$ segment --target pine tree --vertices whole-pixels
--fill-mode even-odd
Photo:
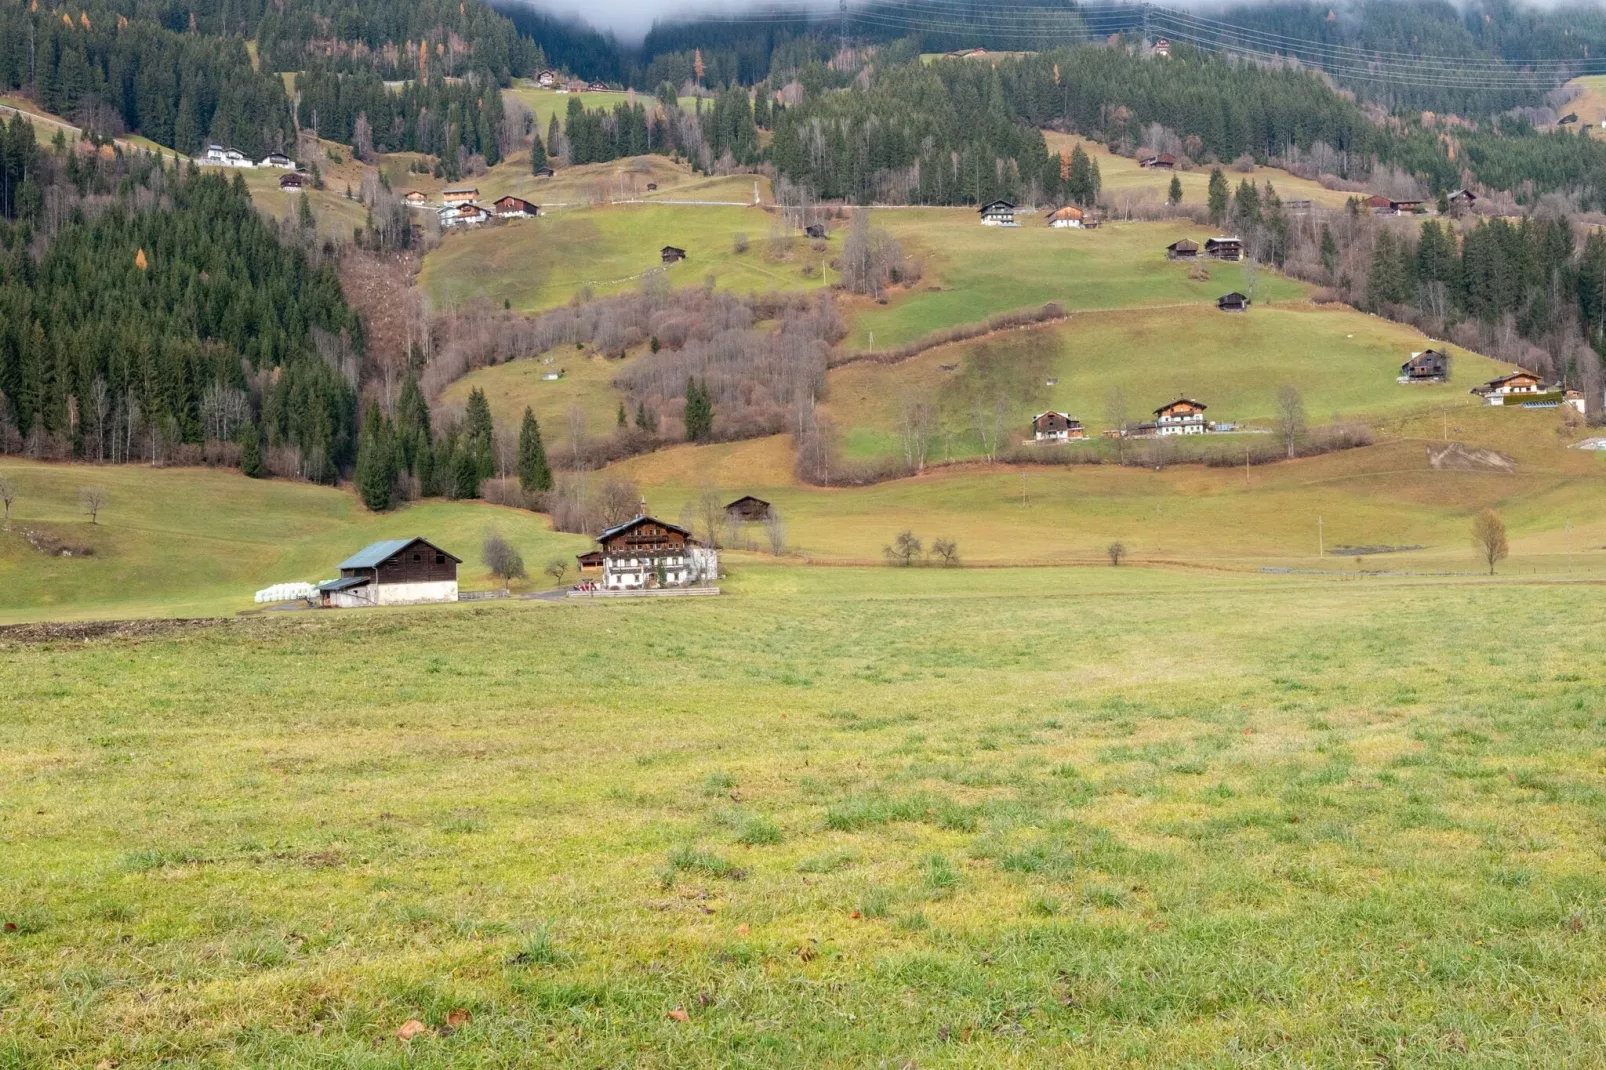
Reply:
[[[552,488],[552,475],[546,456],[539,426],[531,408],[527,407],[524,414],[520,433],[518,455],[518,470],[521,486],[526,492],[544,492]]]
[[[655,429],[655,421],[652,420],[645,406],[644,401],[639,401],[635,417],[635,426],[644,431],[651,431]]]
[[[261,478],[265,473],[258,432],[255,424],[247,422],[241,434],[241,470],[244,475],[251,478]]]
[[[536,134],[533,140],[531,151],[531,161],[532,173],[548,165],[548,157],[545,145],[540,135]]]
[[[686,398],[685,423],[688,441],[705,441],[712,433],[713,409],[706,383],[698,384],[688,376]]]
[[[1338,264],[1338,250],[1336,242],[1329,226],[1324,223],[1322,229],[1322,235],[1320,249],[1321,262],[1330,281],[1333,277]]]
[[[616,421],[618,427],[622,429],[628,426],[628,418],[626,409],[622,399],[618,405]]]
[[[1168,191],[1168,200],[1171,205],[1179,205],[1183,199],[1183,189],[1179,176],[1173,174]]]
[[[388,510],[392,504],[392,493],[397,474],[397,467],[393,428],[375,401],[370,406],[365,416],[359,442],[355,482],[359,495],[368,509],[378,512]]]
[[[465,450],[474,460],[479,480],[491,478],[495,474],[494,451],[494,430],[492,417],[487,400],[482,390],[474,388],[465,407]],[[478,488],[476,483],[475,493],[467,497],[478,497]]]
[[[1218,226],[1225,220],[1229,201],[1229,189],[1227,179],[1220,167],[1214,167],[1210,174],[1208,186],[1208,208],[1211,221]]]
[[[480,497],[480,486],[482,481],[479,462],[473,450],[469,448],[467,443],[460,443],[451,460],[451,497],[458,499],[472,499]]]

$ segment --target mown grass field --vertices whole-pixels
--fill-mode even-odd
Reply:
[[[517,430],[526,407],[532,408],[542,428],[544,442],[549,450],[561,448],[569,439],[568,413],[572,406],[579,406],[585,415],[586,437],[603,437],[614,432],[621,395],[611,386],[615,377],[638,356],[618,361],[559,347],[550,354],[551,365],[536,359],[523,359],[479,369],[453,382],[440,395],[443,406],[462,409],[474,388],[484,391],[497,426]],[[544,381],[541,376],[561,368],[565,376],[559,381]]]
[[[538,587],[550,584],[539,571],[551,557],[586,549],[590,539],[551,533],[543,516],[484,504],[431,500],[378,516],[366,511],[351,492],[277,480],[248,480],[235,471],[198,469],[157,470],[136,466],[43,465],[2,458],[0,475],[17,485],[10,531],[0,531],[0,621],[94,617],[195,616],[251,609],[253,592],[274,582],[323,580],[337,575],[336,564],[374,540],[424,534],[464,560],[459,579],[464,589],[495,587],[481,559],[481,539],[486,526],[497,526],[521,551]],[[29,543],[28,531],[45,532],[70,545],[91,547],[92,557],[46,557]],[[104,486],[109,497],[96,525],[90,523],[78,501],[80,487]]]
[[[741,292],[816,289],[823,285],[819,263],[832,253],[819,254],[801,237],[788,240],[785,260],[768,255],[770,228],[776,217],[758,207],[624,205],[589,209],[563,209],[534,219],[447,236],[441,246],[427,256],[418,283],[437,307],[462,304],[483,297],[530,313],[563,304],[584,290],[600,296],[639,286],[646,275],[660,271],[677,287],[702,285],[711,277],[717,287]],[[687,260],[665,267],[660,262],[660,249],[668,244],[687,250]],[[751,242],[745,254],[734,251],[736,234],[746,234]],[[811,277],[803,275],[804,264],[816,265]]]
[[[7,645],[0,703],[0,1060],[7,1065],[446,1065],[1465,1066],[1592,1066],[1606,1047],[1606,871],[1602,867],[1600,606],[1591,586],[1274,579],[1149,570],[750,570],[719,600],[600,606],[518,604],[271,618],[147,639]]]
[[[1246,314],[1223,314],[1208,304],[1156,313],[1140,309],[1084,312],[1060,324],[934,349],[895,365],[852,363],[830,373],[828,404],[833,419],[845,430],[844,445],[852,456],[890,455],[901,449],[898,428],[903,401],[910,396],[948,407],[944,456],[976,456],[978,440],[970,430],[969,400],[955,394],[954,377],[964,375],[968,357],[981,344],[1025,358],[1044,352],[1044,379],[1059,380],[1012,414],[1014,434],[1026,435],[1032,416],[1048,408],[1071,413],[1095,433],[1110,425],[1104,411],[1107,392],[1117,388],[1127,393],[1131,420],[1152,419],[1151,410],[1182,396],[1205,401],[1211,418],[1234,423],[1273,420],[1280,386],[1293,383],[1301,392],[1309,419],[1320,423],[1336,417],[1365,419],[1400,411],[1480,405],[1468,389],[1510,369],[1494,360],[1428,339],[1416,330],[1340,307],[1254,307]],[[1433,345],[1453,351],[1450,383],[1398,385],[1399,366],[1410,354]]]

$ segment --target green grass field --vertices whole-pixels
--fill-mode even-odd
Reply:
[[[742,292],[819,288],[823,284],[818,268],[810,279],[802,274],[803,265],[822,260],[802,238],[791,239],[785,260],[772,260],[766,251],[774,215],[755,207],[629,205],[589,209],[563,209],[537,219],[447,236],[442,246],[428,255],[418,283],[437,306],[462,304],[483,297],[530,313],[563,304],[585,289],[599,296],[638,286],[645,275],[661,268],[659,249],[670,244],[687,250],[688,258],[664,270],[673,286],[698,286],[711,276],[719,287]],[[751,240],[747,253],[734,252],[734,235],[741,233]]]
[[[1072,413],[1094,432],[1108,426],[1104,411],[1106,393],[1115,388],[1127,393],[1131,419],[1151,419],[1150,410],[1181,396],[1205,401],[1210,417],[1228,422],[1270,421],[1277,413],[1277,392],[1284,383],[1298,386],[1310,420],[1323,423],[1334,417],[1367,418],[1433,407],[1477,407],[1469,387],[1509,370],[1493,360],[1430,340],[1413,329],[1342,308],[1254,307],[1245,315],[1223,314],[1208,304],[1156,313],[1139,309],[1081,313],[1062,324],[934,349],[891,367],[867,362],[841,367],[830,374],[828,402],[831,415],[846,431],[844,443],[850,456],[890,455],[900,451],[898,427],[903,399],[912,396],[949,404],[944,456],[965,457],[978,454],[965,398],[954,395],[949,381],[964,374],[966,357],[980,345],[1017,348],[1023,358],[1035,351],[1051,353],[1043,373],[1059,382],[1013,413],[1013,432],[1026,435],[1033,415],[1049,408]],[[1400,364],[1411,354],[1432,345],[1454,350],[1450,383],[1406,386],[1396,382]]]
[[[1050,229],[1039,216],[1021,216],[1019,228],[980,227],[975,211],[964,209],[923,209],[877,212],[873,220],[899,239],[907,253],[921,259],[924,277],[914,291],[894,297],[886,307],[867,304],[857,309],[847,347],[856,351],[877,347],[898,345],[940,328],[983,320],[995,313],[1056,301],[1070,310],[1211,305],[1220,294],[1247,288],[1240,264],[1208,262],[1208,280],[1189,280],[1189,265],[1166,260],[1165,247],[1182,236],[1201,239],[1209,234],[1190,225],[1152,224],[1110,224],[1094,231]],[[1262,269],[1254,295],[1260,303],[1305,297],[1308,287]]]
[[[495,526],[519,547],[539,587],[548,583],[539,571],[551,557],[587,549],[590,539],[551,533],[543,516],[481,504],[431,500],[382,515],[369,514],[348,491],[275,480],[250,481],[235,471],[198,469],[154,470],[138,466],[41,465],[0,458],[0,475],[17,485],[10,532],[0,532],[0,620],[98,617],[193,616],[251,609],[253,592],[275,582],[324,580],[337,575],[336,565],[372,540],[424,534],[464,560],[460,580],[465,590],[495,586],[479,556],[485,527]],[[92,557],[49,557],[29,545],[28,531],[44,532],[72,545],[92,548]],[[93,526],[78,503],[79,488],[93,484],[107,489],[108,503]]]
[[[1587,588],[1522,584],[1349,582],[1141,570],[749,569],[718,600],[603,606],[517,604],[268,618],[149,639],[6,645],[1,707],[0,1059],[5,1065],[700,1066],[1589,1066],[1606,1050],[1606,878],[1602,866],[1600,607]]]

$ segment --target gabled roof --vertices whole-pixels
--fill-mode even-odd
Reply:
[[[1013,203],[1006,200],[996,200],[982,205],[978,208],[978,212],[984,214],[992,210],[1002,210],[1013,211],[1017,206]]]
[[[597,541],[601,541],[623,533],[642,524],[649,522],[654,523],[670,531],[676,532],[689,539],[693,537],[692,532],[677,525],[645,515],[638,515],[630,520],[604,530],[596,536]]]
[[[1063,219],[1083,219],[1083,213],[1081,209],[1073,206],[1066,206],[1049,213],[1048,220],[1051,222]]]
[[[1066,413],[1053,410],[1048,410],[1033,417],[1032,421],[1034,425],[1039,421],[1048,416],[1058,416],[1071,423],[1076,423],[1080,422]]]
[[[1166,411],[1179,405],[1189,405],[1195,407],[1201,412],[1207,408],[1205,404],[1189,398],[1180,398],[1161,407],[1154,410],[1155,415],[1161,415]]]
[[[1236,236],[1218,236],[1206,239],[1206,245],[1225,244],[1242,244],[1242,239]]]
[[[374,568],[416,543],[422,543],[438,553],[443,553],[453,561],[460,564],[462,560],[442,550],[422,537],[415,537],[374,542],[340,564],[339,569]]]
[[[1199,250],[1199,244],[1191,239],[1187,238],[1183,238],[1170,244],[1166,249],[1174,251]]]
[[[765,500],[749,494],[750,495],[744,495],[732,501],[725,506],[726,510],[747,502],[751,502],[766,506],[772,504]]]
[[[1218,299],[1218,304],[1227,303],[1250,303],[1248,296],[1236,291],[1221,295]]]

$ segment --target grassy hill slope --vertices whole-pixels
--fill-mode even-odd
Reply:
[[[365,511],[349,491],[284,481],[247,479],[237,472],[201,469],[154,470],[137,466],[44,465],[0,457],[0,474],[18,485],[10,532],[0,532],[0,620],[20,619],[229,613],[252,606],[252,592],[274,582],[329,579],[340,561],[373,540],[423,534],[464,559],[459,581],[465,589],[494,586],[480,560],[480,539],[486,525],[495,525],[517,544],[535,576],[550,557],[586,548],[590,540],[550,533],[542,516],[478,503],[424,502],[379,516]],[[52,557],[35,550],[26,537],[29,531],[49,533],[61,542],[93,549],[92,557]],[[110,497],[97,525],[90,524],[78,503],[78,489],[91,483],[105,487]]]

